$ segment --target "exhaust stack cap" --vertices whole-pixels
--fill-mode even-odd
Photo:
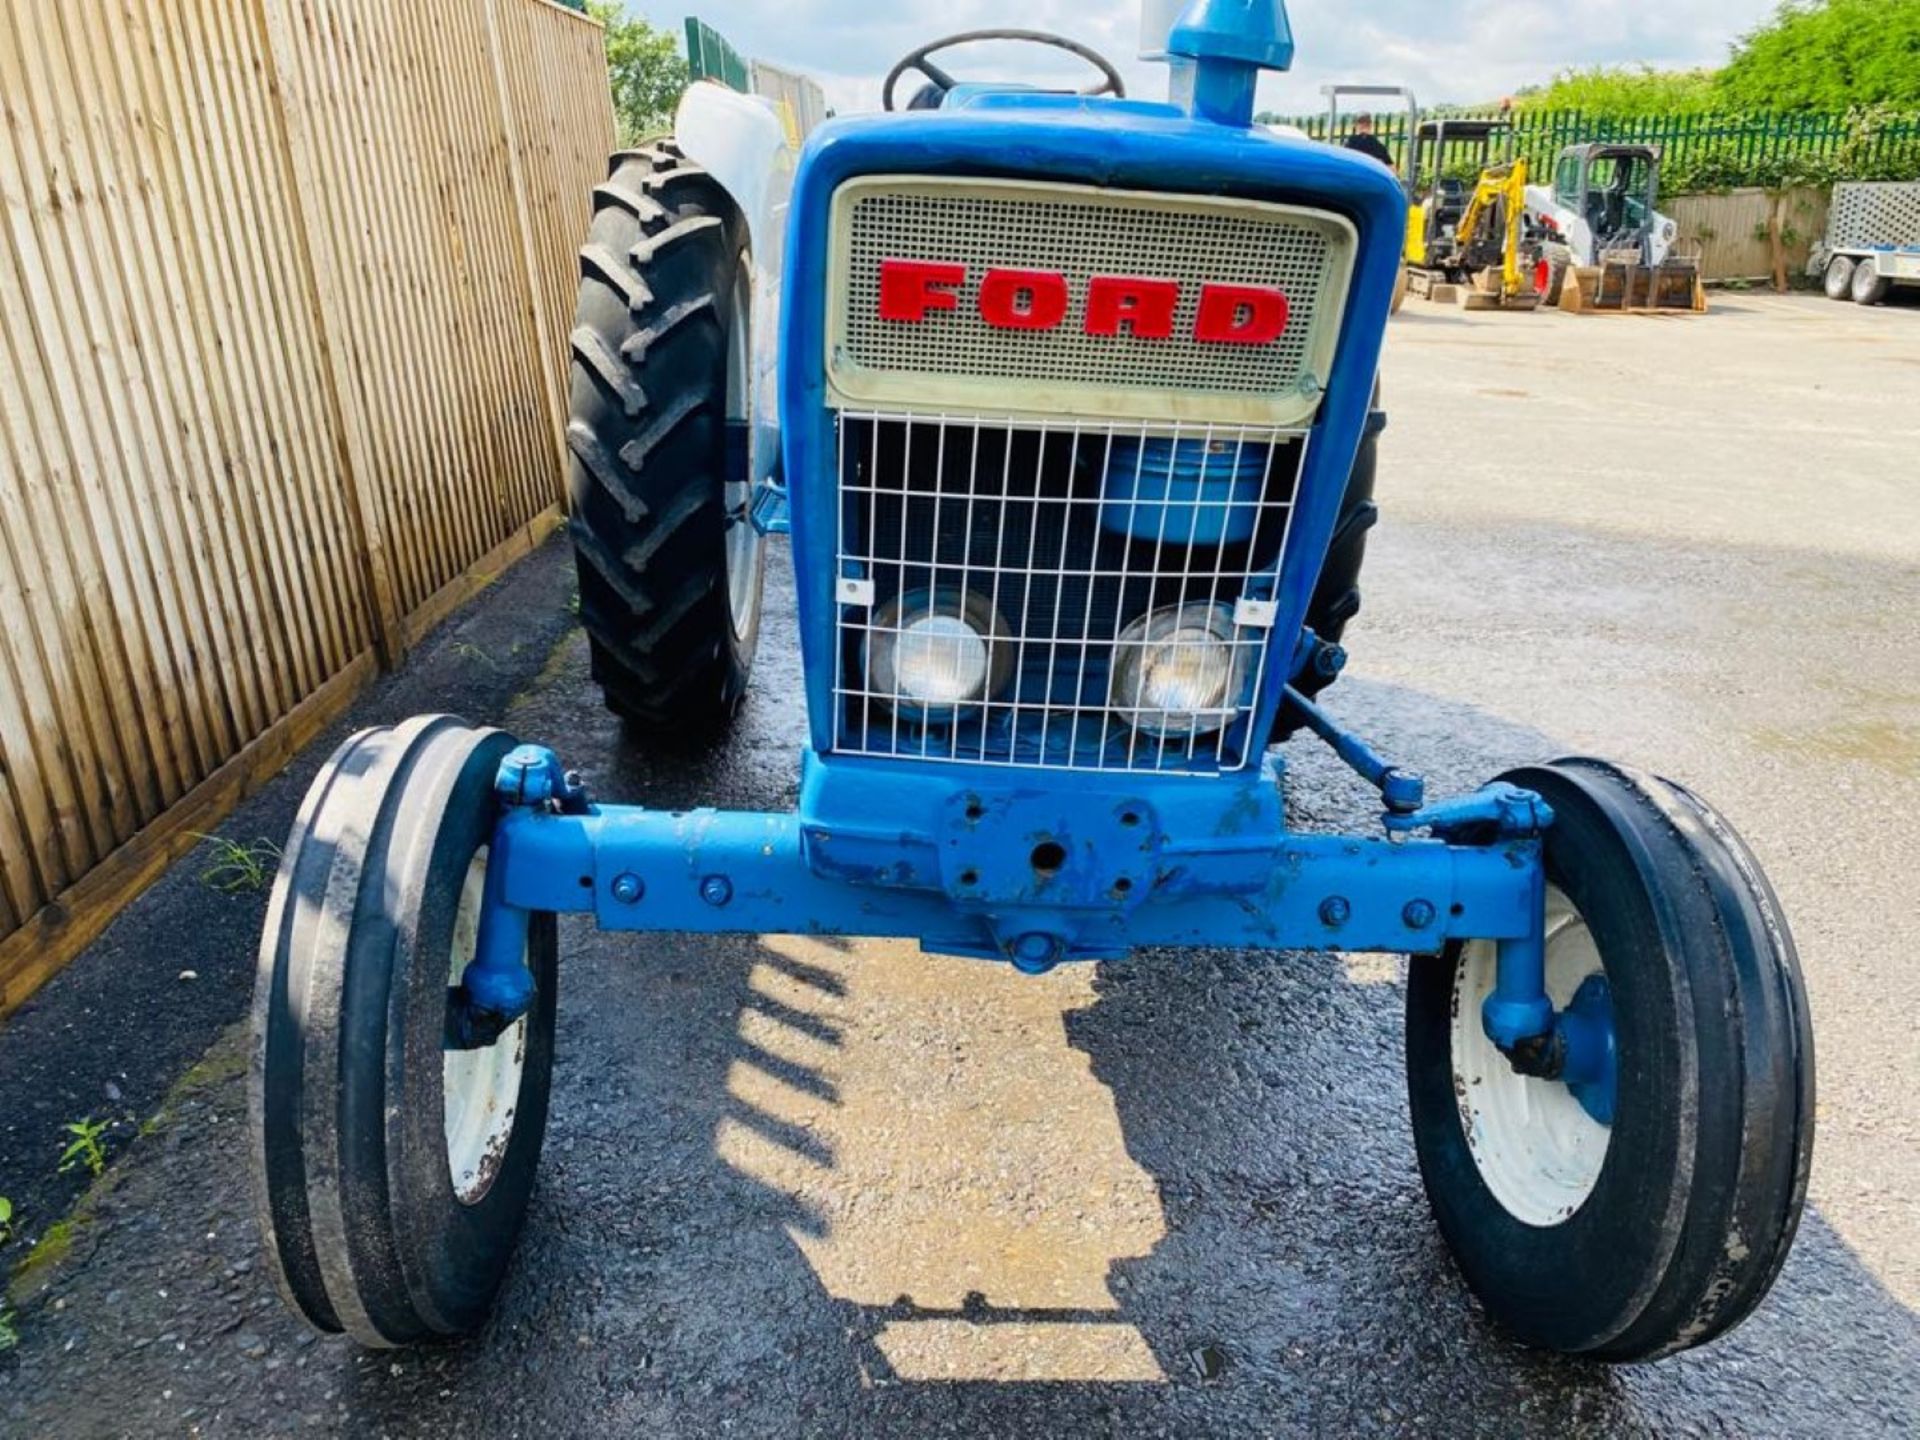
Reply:
[[[1196,117],[1243,128],[1251,123],[1256,82],[1260,69],[1284,71],[1290,68],[1295,47],[1284,0],[1143,0],[1142,58],[1166,60],[1171,68],[1171,99]]]
[[[1175,20],[1167,37],[1166,52],[1198,61],[1234,61],[1257,68],[1284,71],[1290,69],[1295,48],[1284,0],[1190,0]]]

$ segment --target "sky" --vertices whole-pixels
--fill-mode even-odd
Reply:
[[[1412,86],[1422,104],[1492,100],[1571,66],[1643,62],[1662,68],[1720,64],[1736,38],[1772,14],[1777,0],[1612,0],[1596,5],[1567,4],[1564,0],[1288,0],[1297,53],[1292,72],[1262,77],[1259,107],[1291,115],[1321,110],[1320,86],[1335,81]],[[1138,60],[1139,0],[682,0],[683,9],[655,0],[629,0],[629,7],[656,25],[677,26],[689,8],[729,38],[743,53],[811,74],[823,84],[830,104],[842,112],[877,108],[881,78],[899,55],[930,38],[969,29],[1014,26],[1058,31],[1090,45],[1116,62],[1133,92],[1156,99],[1165,96],[1164,69]],[[1060,82],[1073,76],[1072,63],[1039,70],[1015,67],[1019,49],[973,53],[977,77]]]

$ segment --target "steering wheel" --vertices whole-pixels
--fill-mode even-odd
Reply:
[[[898,79],[909,70],[916,70],[943,90],[952,90],[959,82],[948,72],[928,58],[936,52],[966,43],[996,40],[1019,41],[1063,50],[1085,61],[1100,72],[1100,82],[1077,92],[1083,96],[1111,95],[1122,98],[1126,95],[1123,78],[1110,61],[1089,47],[1055,33],[1023,29],[982,29],[948,36],[920,46],[901,59],[887,75],[883,89],[883,109],[895,111],[894,94]]]

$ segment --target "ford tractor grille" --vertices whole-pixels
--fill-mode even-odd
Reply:
[[[939,761],[1097,770],[1175,770],[1206,774],[1241,768],[1264,748],[1265,737],[1250,734],[1252,710],[1265,682],[1279,563],[1307,438],[1300,429],[1086,420],[1043,424],[1009,415],[960,417],[844,408],[839,415],[836,750]]]
[[[1027,183],[884,176],[850,181],[835,194],[827,371],[836,402],[853,408],[966,409],[1287,426],[1310,418],[1326,379],[1353,263],[1355,232],[1343,218],[1314,209],[1211,197],[1162,195]]]

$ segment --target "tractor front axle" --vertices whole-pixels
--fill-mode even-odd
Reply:
[[[810,776],[801,813],[595,806],[549,750],[522,745],[502,763],[476,952],[453,996],[450,1044],[485,1044],[529,1006],[532,984],[521,958],[533,913],[591,913],[602,930],[695,933],[796,933],[915,938],[926,951],[1003,959],[1032,974],[1072,959],[1117,959],[1142,946],[1437,953],[1453,940],[1486,939],[1499,945],[1501,985],[1488,1004],[1488,1033],[1510,1054],[1554,1030],[1540,969],[1543,876],[1537,831],[1498,818],[1531,813],[1509,785],[1432,809],[1431,824],[1477,821],[1484,832],[1469,842],[1391,834],[1376,838],[1290,833],[1281,818],[1281,761],[1272,756],[1256,782],[1191,787],[1199,797],[1172,814],[1128,791],[972,785],[959,791],[937,776],[876,812],[852,778]]]

